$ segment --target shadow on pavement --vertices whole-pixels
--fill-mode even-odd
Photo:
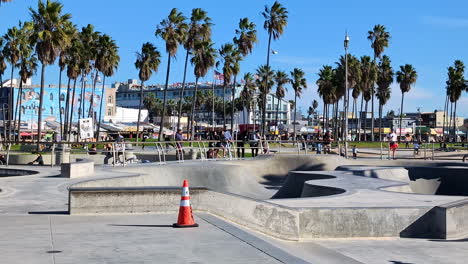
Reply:
[[[174,226],[170,225],[127,225],[113,224],[109,224],[109,226],[127,227],[168,227],[172,228]]]
[[[35,215],[67,215],[70,213],[67,211],[31,211],[29,212],[28,213],[28,214]]]

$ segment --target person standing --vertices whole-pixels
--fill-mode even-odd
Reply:
[[[182,158],[183,152],[182,142],[184,139],[183,140],[182,130],[180,129],[178,129],[176,135],[175,134],[176,146],[176,160],[180,160]]]
[[[394,130],[392,130],[392,133],[388,135],[389,145],[390,150],[392,154],[392,159],[396,160],[395,155],[396,151],[398,147],[398,142],[397,144],[398,138],[398,137]]]
[[[244,147],[246,139],[246,133],[244,130],[242,133],[241,131],[238,135],[236,145],[237,143],[237,157],[240,158],[244,158],[245,156],[245,149]]]

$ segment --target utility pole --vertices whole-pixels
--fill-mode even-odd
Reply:
[[[348,108],[349,100],[348,95],[349,97],[348,88],[348,53],[349,37],[347,33],[346,31],[346,33],[344,42],[345,56],[345,96],[344,94],[345,106],[344,112],[345,118],[344,134],[345,148],[345,157],[347,160],[348,156],[348,143],[347,139],[348,135]]]

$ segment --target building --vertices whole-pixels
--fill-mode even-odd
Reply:
[[[19,95],[20,90],[15,79],[13,82],[8,81],[3,83],[3,88],[0,94],[0,103],[8,105],[8,99],[10,94],[10,90],[13,90],[14,104],[11,108],[6,108],[0,116],[0,119],[8,119],[8,112],[11,109],[14,117],[21,114],[21,129],[38,129],[37,121],[39,112],[40,86],[32,84],[30,79],[24,83],[21,94]],[[73,99],[73,87],[70,88],[69,103],[74,106],[71,110],[73,122],[77,122],[79,118],[86,118],[90,115],[97,121],[110,113],[115,114],[115,89],[104,87],[104,93],[106,100],[102,102],[102,109],[101,106],[102,86],[96,86],[95,90],[92,86],[81,87],[77,85],[75,89],[75,96]],[[67,92],[67,86],[63,85],[60,88],[54,85],[49,85],[44,88],[42,112],[42,128],[46,129],[59,130],[59,124],[63,122],[65,112]],[[21,98],[21,105],[16,110],[17,102]],[[11,83],[13,83],[14,88],[10,89]],[[84,98],[81,102],[82,94]]]

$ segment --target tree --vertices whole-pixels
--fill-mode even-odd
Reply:
[[[363,98],[366,102],[365,114],[364,119],[364,140],[368,139],[366,131],[367,127],[367,110],[368,102],[371,100],[373,92],[373,88],[375,81],[377,77],[377,67],[375,63],[371,59],[369,56],[362,56],[360,64],[361,66],[361,78],[360,87],[363,94]],[[361,101],[361,113],[362,111],[362,99]]]
[[[159,140],[160,142],[162,139],[163,123],[164,121],[167,96],[167,91],[169,79],[170,68],[171,58],[176,56],[178,46],[184,42],[186,34],[187,34],[188,26],[185,21],[185,16],[175,8],[173,8],[167,18],[161,21],[155,32],[156,37],[161,37],[165,41],[166,45],[166,51],[168,55],[168,59],[166,77],[164,92],[163,103],[163,108],[161,118]]]
[[[328,105],[333,102],[333,95],[336,89],[335,83],[335,79],[336,71],[332,67],[328,65],[324,65],[319,72],[319,77],[316,83],[318,87],[317,91],[319,95],[322,99],[324,104],[323,118],[324,118],[323,126],[325,132],[328,132]]]
[[[281,5],[277,0],[271,7],[265,6],[264,10],[262,14],[265,20],[264,24],[264,28],[269,34],[268,42],[267,57],[266,68],[270,69],[270,51],[272,37],[276,41],[283,34],[284,30],[287,25],[288,16],[288,12],[286,8]],[[262,115],[262,134],[265,135],[265,119],[266,111],[265,113],[266,105],[266,95],[268,94],[263,94],[262,103],[263,112]],[[267,73],[265,81],[264,79],[265,84],[269,84],[269,76]]]
[[[377,83],[377,89],[376,96],[379,101],[379,141],[382,141],[382,115],[383,107],[387,102],[390,98],[391,94],[391,88],[390,86],[393,82],[393,77],[394,73],[391,65],[391,61],[388,56],[384,55],[381,61],[378,66]]]
[[[256,80],[256,84],[260,92],[259,105],[259,109],[261,109],[262,113],[262,121],[261,126],[263,133],[265,133],[266,121],[266,104],[267,96],[271,91],[272,86],[273,88],[274,82],[274,73],[269,66],[264,65],[257,67],[256,74],[258,78]]]
[[[62,14],[63,5],[58,2],[48,0],[45,2],[39,0],[37,11],[30,8],[30,11],[34,26],[34,33],[33,40],[38,58],[42,65],[41,70],[41,86],[39,100],[38,129],[38,143],[37,147],[39,150],[39,142],[41,139],[41,133],[42,113],[45,78],[45,69],[47,65],[52,65],[59,54],[62,46],[70,41],[69,37],[66,31],[66,26],[71,17],[71,14]]]
[[[105,94],[104,95],[105,87],[105,83],[106,77],[112,76],[118,67],[120,60],[118,53],[118,48],[114,40],[108,35],[104,34],[99,37],[97,47],[97,53],[95,65],[97,70],[103,74],[103,78],[101,94],[100,101],[99,114],[98,127],[97,125],[96,138],[98,139],[101,123],[102,105],[104,100]]]
[[[5,57],[2,51],[3,49],[3,42],[4,42],[3,38],[0,37],[0,91],[3,92],[3,75],[5,72],[7,66],[5,62]],[[4,135],[6,135],[5,129],[4,131]]]
[[[194,53],[192,59],[191,57],[191,62],[194,67],[194,74],[196,79],[195,84],[195,90],[193,102],[192,101],[191,122],[193,123],[194,119],[195,107],[197,99],[198,86],[198,82],[199,78],[203,78],[207,73],[209,69],[215,65],[216,55],[216,51],[213,47],[213,43],[209,41],[201,41],[195,43],[194,48]],[[191,128],[191,136],[193,139],[194,133],[194,127],[192,123]]]
[[[453,120],[453,131],[452,137],[456,138],[456,115],[457,103],[461,96],[461,94],[467,87],[465,78],[464,77],[464,71],[465,67],[463,62],[459,60],[456,60],[453,67],[448,67],[448,80],[446,81],[447,87],[446,85],[447,93],[450,102],[453,106],[454,111],[449,115],[452,117],[451,120]],[[448,125],[451,126],[452,124]]]
[[[244,82],[244,86],[242,92],[241,90],[240,96],[242,103],[244,107],[247,111],[249,114],[251,111],[251,102],[252,104],[254,94],[256,89],[252,74],[248,72],[246,73],[245,73],[243,78]],[[245,111],[244,113],[243,119],[245,123],[246,122]]]
[[[239,67],[240,55],[239,51],[236,46],[231,43],[227,43],[222,45],[219,50],[219,54],[220,60],[216,62],[216,67],[222,66],[222,70],[224,78],[223,81],[223,126],[226,125],[226,103],[225,105],[226,88],[230,83],[233,75],[236,75],[239,71]]]
[[[12,134],[12,128],[15,128],[12,124],[13,120],[13,115],[14,85],[13,80],[14,74],[14,70],[18,61],[20,58],[20,40],[21,36],[20,30],[15,26],[7,30],[7,33],[3,37],[5,40],[5,45],[3,49],[4,56],[11,66],[11,74],[9,91],[8,102],[9,107],[8,112],[8,118],[9,122],[8,129],[9,133],[8,136],[11,141]]]
[[[143,94],[144,82],[150,78],[153,73],[157,72],[159,67],[160,63],[161,54],[153,44],[147,42],[142,45],[141,52],[137,52],[137,59],[135,63],[135,67],[139,70],[139,78],[141,81],[139,106],[137,126],[137,140],[140,136],[139,133],[139,129],[141,114],[141,109],[143,101]],[[161,135],[163,132],[160,126],[159,134],[159,138],[161,141]],[[163,122],[163,117],[161,114],[161,125]]]
[[[285,97],[285,94],[287,90],[285,87],[286,83],[287,84],[291,81],[287,73],[283,71],[276,71],[276,73],[274,77],[277,87],[276,92],[277,101],[276,116],[276,131],[278,128],[279,118],[280,100]],[[271,104],[274,105],[274,102]]]
[[[291,73],[291,84],[293,89],[295,93],[295,97],[294,102],[295,100],[295,105],[297,105],[297,100],[298,96],[300,98],[302,94],[303,89],[307,89],[307,82],[305,78],[305,72],[300,69],[296,68],[295,67]],[[293,125],[294,133],[294,141],[296,138],[296,131],[295,127],[296,123],[296,110],[294,113],[294,121]]]
[[[212,27],[211,18],[207,17],[207,12],[200,8],[192,9],[192,12],[190,20],[189,27],[185,36],[184,42],[183,44],[186,51],[184,71],[183,77],[182,88],[179,95],[179,103],[178,118],[177,129],[180,129],[180,121],[182,116],[182,112],[185,86],[188,61],[190,52],[193,50],[196,41],[208,41],[211,37],[211,25]]]
[[[373,61],[375,65],[376,62],[376,58],[380,58],[385,48],[388,47],[390,36],[389,32],[387,32],[385,26],[379,24],[374,26],[373,30],[368,31],[368,38],[371,42],[371,47],[374,52],[374,56]],[[372,96],[371,117],[371,140],[374,141],[374,92],[375,94],[374,88],[374,84],[373,84],[370,91]]]
[[[65,117],[64,134],[65,138],[70,139],[70,136],[74,113],[76,112],[74,108],[75,104],[76,82],[80,74],[80,64],[83,47],[82,43],[77,34],[72,41],[70,46],[66,49],[66,56],[65,60],[67,65],[67,74],[68,80],[66,101],[65,112]],[[73,80],[73,89],[71,99],[71,106],[70,103],[70,90],[71,80]]]
[[[416,71],[412,65],[410,64],[405,64],[404,66],[400,66],[400,70],[396,72],[397,79],[396,79],[400,86],[400,89],[402,93],[401,107],[400,116],[400,126],[399,137],[401,137],[402,128],[403,106],[404,98],[404,94],[410,91],[412,85],[416,82],[418,76]]]

